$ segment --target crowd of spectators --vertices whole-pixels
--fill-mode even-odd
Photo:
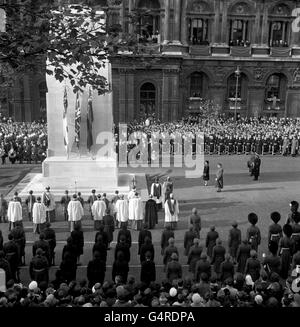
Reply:
[[[24,163],[36,163],[41,162],[46,158],[47,146],[47,124],[42,120],[35,122],[27,123],[29,122],[16,122],[11,118],[2,117],[0,112],[0,156],[2,164],[5,164],[9,160],[13,165],[17,162],[21,164]]]

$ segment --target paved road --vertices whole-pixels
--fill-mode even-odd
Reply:
[[[175,195],[179,200],[180,212],[180,222],[175,233],[176,242],[179,249],[180,262],[186,265],[186,259],[183,255],[183,237],[188,224],[188,217],[192,208],[197,207],[202,218],[201,244],[204,243],[206,233],[211,225],[215,225],[222,240],[226,242],[232,221],[237,220],[244,237],[248,226],[247,216],[249,212],[256,212],[259,217],[258,226],[261,230],[263,236],[267,234],[268,227],[271,222],[269,216],[272,211],[279,211],[282,215],[281,223],[283,223],[289,211],[289,201],[294,200],[300,201],[300,158],[280,157],[274,157],[268,156],[262,157],[262,173],[259,181],[253,181],[248,174],[246,164],[248,157],[244,156],[208,156],[211,168],[211,184],[213,180],[217,162],[222,162],[225,170],[225,187],[223,192],[217,193],[213,185],[204,188],[201,179],[185,179],[183,168],[136,168],[135,172],[146,172],[149,183],[156,175],[163,178],[169,174],[174,181]],[[8,193],[11,188],[30,171],[32,166],[16,166],[10,167],[0,166],[0,192]],[[81,260],[82,266],[78,268],[77,278],[85,278],[87,264],[91,257],[91,249],[94,238],[93,224],[89,217],[87,209],[86,216],[83,222],[85,241],[84,255]],[[57,210],[57,221],[53,225],[57,233],[58,245],[56,251],[56,264],[60,264],[61,252],[64,243],[69,234],[67,224],[63,221],[61,209],[58,205]],[[164,277],[159,245],[160,237],[163,224],[163,212],[159,216],[159,224],[152,232],[156,252],[155,259],[157,266],[158,280]],[[130,273],[139,279],[139,259],[137,255],[137,246],[134,242],[132,249],[130,268]],[[32,233],[31,222],[25,221],[26,234],[28,242],[26,249],[26,262],[30,262],[31,254],[31,246],[36,237]],[[111,279],[111,271],[112,257],[114,250],[114,244],[109,252],[107,273],[106,277]],[[29,280],[27,267],[23,267],[20,276],[25,283]],[[266,251],[266,238],[264,236],[258,255]],[[0,224],[5,240],[7,239],[7,224]],[[137,241],[138,236],[137,231],[132,231],[133,242]],[[56,271],[55,267],[51,269],[51,279]],[[184,267],[184,271],[186,274],[188,268]],[[116,239],[116,230],[114,239]]]

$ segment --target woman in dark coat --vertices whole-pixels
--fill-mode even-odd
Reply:
[[[237,272],[244,273],[247,260],[250,256],[251,247],[249,244],[247,239],[246,239],[244,240],[243,240],[241,245],[239,247],[237,253],[237,261],[238,265],[237,268]]]
[[[217,274],[218,278],[220,277],[221,269],[221,263],[225,260],[225,256],[226,250],[222,245],[222,241],[219,239],[218,238],[217,245],[213,248],[212,259],[211,264],[213,264],[215,273]]]
[[[154,251],[154,247],[150,238],[147,236],[144,241],[144,244],[141,246],[140,251],[140,261],[141,263],[145,261],[146,259],[146,253],[151,253],[151,260],[154,260],[155,253]]]
[[[209,178],[210,180],[209,171],[209,161],[206,160],[204,164],[203,174],[204,186],[207,186],[208,184]]]
[[[287,224],[283,226],[283,228],[284,236],[280,239],[279,244],[279,254],[281,258],[281,276],[284,280],[285,279],[289,276],[288,275],[290,268],[294,247],[294,242],[291,238],[292,233],[293,231],[291,225]]]
[[[115,229],[114,218],[111,214],[110,216],[110,210],[108,207],[106,210],[106,214],[103,218],[103,221],[104,231],[107,235],[108,246],[108,250],[110,248],[110,244],[113,240],[113,234]]]
[[[125,259],[124,254],[122,251],[118,251],[116,260],[114,261],[112,269],[112,280],[115,281],[116,276],[121,276],[122,280],[122,283],[126,284],[127,282],[127,280],[129,269],[128,261]]]
[[[77,261],[79,264],[79,259],[82,254],[83,254],[84,242],[84,237],[83,232],[81,229],[80,225],[75,225],[74,229],[71,233],[71,237],[73,241],[74,246],[76,247],[76,251]]]
[[[221,188],[222,190],[224,186],[223,175],[224,171],[222,167],[222,164],[220,163],[218,163],[217,168],[219,169],[217,169],[215,181],[216,181],[217,192],[221,192]]]
[[[87,268],[87,278],[89,281],[89,288],[92,288],[96,283],[100,283],[102,286],[105,277],[106,265],[105,261],[102,260],[98,251],[95,251],[93,260],[89,261]]]

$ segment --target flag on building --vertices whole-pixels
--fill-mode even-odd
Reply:
[[[69,138],[68,133],[69,135],[68,126],[67,114],[68,106],[67,92],[66,85],[64,91],[63,104],[63,108],[64,106],[63,113],[63,128],[64,144],[66,151],[67,155],[68,154]]]
[[[87,111],[87,150],[88,148],[89,152],[93,144],[93,138],[92,127],[94,119],[93,115],[92,96],[92,90],[90,87],[89,92],[88,102]]]
[[[77,91],[76,96],[75,113],[75,141],[78,149],[79,149],[80,139],[80,134],[81,116],[81,112],[80,103],[79,94]]]

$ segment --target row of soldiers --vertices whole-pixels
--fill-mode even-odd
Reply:
[[[228,154],[226,155],[235,154],[244,154],[257,153],[263,155],[271,154],[272,155],[280,154],[283,155],[289,155],[295,156],[298,154],[299,146],[299,142],[297,137],[295,136],[291,139],[287,137],[273,137],[275,138],[267,137],[249,137],[247,138],[235,136],[223,136],[219,135],[215,136],[211,135],[211,136],[205,139],[205,152],[208,154]]]

